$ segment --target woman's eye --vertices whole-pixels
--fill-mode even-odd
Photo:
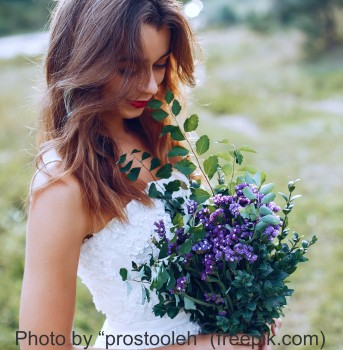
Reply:
[[[167,67],[168,63],[167,61],[166,63],[162,64],[155,64],[154,67],[158,69],[165,69]]]

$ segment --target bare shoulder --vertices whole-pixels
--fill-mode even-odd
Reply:
[[[42,235],[46,232],[54,231],[55,238],[68,239],[75,239],[81,243],[83,239],[89,232],[89,217],[83,203],[82,196],[82,192],[78,180],[72,175],[66,176],[52,183],[50,178],[58,172],[59,162],[53,162],[48,165],[44,171],[42,170],[37,171],[32,180],[30,193],[31,192],[28,223],[28,233],[33,231],[38,235]]]

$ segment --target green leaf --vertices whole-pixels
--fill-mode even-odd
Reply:
[[[126,160],[127,154],[123,154],[119,157],[121,158],[115,163],[118,164],[123,164]]]
[[[173,102],[172,109],[172,113],[175,115],[173,116],[178,116],[180,113],[182,109],[182,108],[178,100],[174,100]]]
[[[210,198],[210,194],[206,191],[200,188],[194,188],[196,189],[192,189],[192,193],[190,197],[190,199],[195,201],[199,204],[200,204],[204,202]]]
[[[136,153],[140,153],[142,151],[135,149],[133,151],[132,149],[131,155]]]
[[[288,202],[288,196],[285,194],[281,192],[278,192],[278,194],[279,194],[283,197],[286,202]]]
[[[249,172],[251,174],[255,174],[257,172],[256,168],[255,168],[252,166],[248,165],[244,165],[244,166],[239,167],[238,171],[247,172]]]
[[[163,110],[162,109],[158,109],[158,110],[152,113],[152,117],[157,121],[161,121],[165,119],[169,114]]]
[[[169,133],[173,131],[176,127],[175,125],[164,125],[162,128],[161,134],[163,135]]]
[[[229,153],[225,152],[220,152],[215,155],[220,158],[230,162],[231,161],[231,157]]]
[[[249,186],[246,186],[245,188],[244,186],[243,193],[247,199],[248,198],[250,200],[256,200],[256,196],[252,191]]]
[[[181,172],[183,174],[187,176],[194,172],[195,168],[196,170],[196,165],[187,159],[182,159],[182,160],[174,164],[174,168]]]
[[[128,276],[128,272],[127,269],[123,268],[121,268],[119,272],[120,273],[120,277],[121,276],[123,281],[126,281]]]
[[[158,170],[156,174],[156,177],[163,179],[166,179],[170,177],[172,173],[172,164],[168,163],[167,163]]]
[[[265,195],[262,200],[261,202],[262,204],[266,204],[274,200],[276,196],[274,193],[268,193],[270,194]]]
[[[261,233],[265,231],[265,230],[268,226],[268,224],[262,221],[260,221],[255,227],[256,232],[257,232]]]
[[[151,161],[150,167],[150,171],[152,171],[158,167],[159,165],[160,167],[161,161],[159,159],[154,157]]]
[[[247,145],[243,146],[237,149],[240,151],[248,152],[252,153],[256,153],[256,151],[254,149]]]
[[[260,190],[260,193],[265,194],[265,195],[269,193],[273,190],[274,186],[274,184],[272,183],[268,183],[270,184],[263,185]]]
[[[165,99],[168,104],[169,104],[173,101],[174,97],[174,94],[169,90],[167,90],[165,95]]]
[[[273,215],[273,211],[269,208],[265,206],[261,206],[259,209],[259,214],[263,216],[268,215]]]
[[[223,171],[225,175],[230,177],[232,175],[233,169],[233,165],[231,163],[227,163],[223,166],[222,167],[222,171]]]
[[[262,183],[262,176],[261,172],[257,172],[253,177],[254,180],[256,185],[258,186],[256,187],[260,187]]]
[[[196,306],[194,302],[190,299],[188,297],[184,296],[184,306],[186,310],[196,310]]]
[[[234,155],[236,163],[240,165],[242,164],[243,160],[243,156],[239,150],[235,149],[234,151]]]
[[[133,160],[132,160],[128,162],[125,166],[120,169],[121,172],[124,173],[130,170],[131,167],[133,163]]]
[[[162,107],[162,102],[158,100],[154,99],[155,100],[150,100],[147,105],[149,105],[147,106],[153,109],[158,109]]]
[[[136,181],[137,180],[140,173],[141,169],[140,167],[134,167],[136,168],[132,168],[127,176],[129,180],[134,181]]]
[[[147,159],[151,157],[151,154],[147,152],[143,152],[142,156],[141,161],[145,161],[143,160]]]
[[[208,151],[209,147],[209,139],[207,135],[202,135],[196,143],[196,151],[198,155],[201,155]]]
[[[185,156],[190,152],[187,149],[181,146],[175,146],[169,151],[168,156],[168,157],[181,156]]]
[[[216,156],[211,156],[205,160],[203,164],[205,173],[206,173],[210,180],[213,177],[217,170],[219,165],[218,157]]]
[[[151,183],[149,187],[149,197],[154,198],[159,198],[161,194],[157,189],[157,188],[155,183]]]
[[[249,172],[246,172],[245,175],[245,179],[248,184],[252,184],[256,185],[255,179],[253,178]]]
[[[195,114],[193,114],[187,119],[186,120],[184,124],[184,131],[186,132],[190,132],[196,130],[198,126],[199,121],[199,117]]]
[[[182,132],[179,127],[177,127],[171,132],[171,136],[173,140],[177,141],[181,141],[185,140],[185,138]]]
[[[279,218],[277,216],[273,215],[265,215],[267,216],[263,216],[261,219],[262,222],[265,222],[272,225],[278,225],[280,222]]]
[[[167,191],[174,192],[179,190],[181,186],[181,184],[180,180],[176,180],[169,182],[166,184],[164,184],[164,186],[166,190]]]
[[[184,255],[190,253],[191,250],[193,245],[192,241],[189,239],[187,239],[180,247],[178,251],[179,256],[180,255]]]
[[[216,141],[215,142],[215,143],[228,144],[231,142],[227,139],[222,139],[224,140]]]

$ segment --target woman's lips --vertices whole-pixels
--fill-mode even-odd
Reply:
[[[135,108],[140,109],[145,107],[149,101],[128,101],[130,105],[134,107]]]

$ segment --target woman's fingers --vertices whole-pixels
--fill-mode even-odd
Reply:
[[[279,330],[282,326],[283,321],[281,320],[283,319],[279,318],[277,319],[273,319],[275,323],[272,324],[271,327],[272,334],[275,336],[278,334]]]

